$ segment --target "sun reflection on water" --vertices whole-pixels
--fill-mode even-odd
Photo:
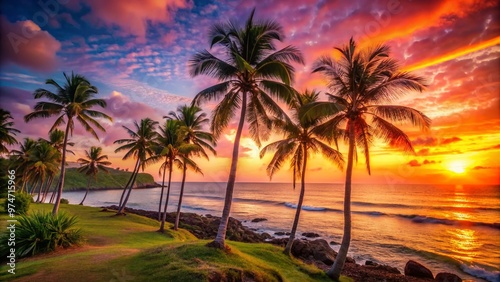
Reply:
[[[478,255],[478,251],[481,247],[481,243],[478,242],[477,237],[474,230],[468,229],[457,229],[449,229],[448,232],[451,235],[450,240],[450,245],[454,254],[455,258],[469,262],[473,261],[476,256]]]

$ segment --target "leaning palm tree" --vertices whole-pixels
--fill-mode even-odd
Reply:
[[[137,176],[140,169],[144,170],[146,166],[146,161],[150,156],[154,155],[154,150],[156,143],[157,134],[155,131],[155,127],[159,123],[148,118],[140,120],[139,124],[136,120],[134,123],[136,131],[134,131],[123,125],[123,127],[131,137],[127,139],[120,139],[113,142],[116,144],[124,144],[116,149],[115,153],[122,151],[127,151],[123,158],[123,161],[133,156],[136,160],[134,169],[128,182],[125,186],[120,201],[119,208],[117,214],[123,214],[124,210],[129,198]]]
[[[284,139],[273,142],[264,147],[259,154],[261,158],[268,152],[273,151],[275,152],[267,168],[267,173],[271,177],[279,170],[287,159],[291,160],[290,166],[293,172],[293,188],[295,189],[296,179],[300,177],[301,188],[295,215],[289,239],[284,251],[285,254],[290,255],[291,248],[296,234],[305,193],[305,179],[309,152],[320,153],[327,159],[331,161],[341,169],[343,168],[343,157],[339,152],[323,142],[322,139],[330,139],[321,135],[324,133],[318,131],[319,119],[309,120],[302,119],[300,115],[302,109],[313,102],[317,102],[319,94],[315,91],[310,92],[306,90],[304,94],[297,94],[296,103],[292,106],[293,114],[293,118],[286,120],[279,120],[275,121],[275,129],[285,135]]]
[[[104,132],[105,130],[95,118],[104,118],[112,121],[112,118],[102,112],[91,109],[97,106],[104,108],[106,107],[106,100],[94,98],[98,93],[98,89],[94,86],[83,76],[72,73],[70,77],[64,72],[65,84],[62,86],[52,79],[46,80],[46,84],[56,87],[56,94],[46,89],[37,89],[33,94],[35,99],[45,98],[50,101],[42,101],[37,103],[34,108],[35,111],[23,117],[27,123],[36,118],[46,118],[54,116],[58,116],[50,131],[54,130],[59,126],[65,123],[66,125],[62,150],[60,177],[57,190],[57,195],[52,213],[57,215],[64,185],[67,145],[69,135],[72,135],[75,124],[75,119],[82,125],[84,129],[98,139],[99,139],[93,127],[95,127]]]
[[[85,151],[86,158],[80,158],[76,161],[79,162],[81,166],[78,170],[80,172],[85,173],[88,177],[87,187],[86,192],[80,204],[83,205],[89,191],[91,179],[93,178],[97,181],[97,175],[99,171],[103,171],[108,173],[106,166],[112,165],[108,160],[107,162],[108,156],[102,154],[102,148],[98,147],[92,146],[89,151]]]
[[[36,140],[29,138],[25,138],[23,142],[20,146],[20,150],[12,150],[11,154],[12,153],[14,157],[14,166],[16,169],[16,173],[19,173],[21,177],[21,192],[23,192],[27,186],[29,181],[30,171],[32,163],[31,164],[30,155],[34,147],[38,144]]]
[[[216,152],[213,147],[216,143],[213,134],[203,131],[203,126],[209,122],[208,118],[206,118],[206,114],[202,112],[201,108],[193,105],[185,105],[177,107],[177,112],[171,111],[168,117],[179,121],[181,125],[179,129],[183,134],[180,135],[184,137],[184,142],[188,144],[193,144],[197,146],[192,148],[192,151],[183,157],[183,166],[182,170],[183,172],[181,186],[177,208],[176,219],[175,218],[174,230],[178,229],[180,217],[187,169],[189,166],[193,171],[201,173],[201,169],[197,165],[190,157],[189,155],[203,156],[208,160],[208,156],[205,149],[210,151],[216,156]]]
[[[334,94],[328,94],[329,101],[313,103],[305,115],[312,119],[319,114],[324,114],[330,112],[330,116],[323,125],[325,131],[341,126],[345,128],[345,138],[348,142],[348,154],[346,174],[344,205],[344,232],[341,246],[334,264],[327,274],[334,279],[338,280],[346,258],[351,238],[351,190],[353,162],[359,147],[365,157],[367,172],[371,175],[369,152],[370,145],[374,137],[379,137],[393,147],[399,148],[406,152],[415,153],[412,145],[407,135],[391,122],[404,123],[409,123],[426,131],[430,126],[430,119],[421,112],[412,108],[384,103],[391,103],[401,96],[411,91],[423,91],[425,87],[423,78],[409,73],[400,71],[397,61],[389,57],[389,47],[385,45],[378,45],[373,48],[359,51],[352,37],[349,44],[341,48],[335,48],[340,54],[340,58],[336,60],[330,57],[323,57],[315,62],[313,72],[322,73],[329,81],[329,87]]]
[[[190,72],[191,76],[206,75],[214,77],[221,82],[198,93],[193,100],[193,104],[199,104],[206,101],[221,100],[212,113],[211,129],[217,139],[240,108],[240,115],[233,147],[232,160],[227,185],[223,211],[216,238],[209,246],[226,249],[225,240],[236,176],[240,140],[245,120],[249,123],[249,132],[259,147],[261,139],[265,140],[269,137],[272,120],[268,113],[279,118],[284,118],[284,113],[275,100],[290,102],[293,96],[290,84],[293,80],[294,74],[292,62],[303,63],[302,53],[292,45],[276,51],[276,41],[283,41],[282,27],[274,21],[268,21],[254,22],[254,9],[242,28],[232,22],[214,25],[209,33],[210,45],[220,47],[225,55],[220,59],[206,50],[197,53],[190,61]]]
[[[49,177],[53,176],[58,170],[59,162],[61,157],[59,152],[47,142],[42,141],[37,143],[37,145],[32,148],[29,156],[30,168],[30,174],[34,180],[34,183],[38,183],[38,194],[36,202],[40,202],[41,198],[42,190],[43,185]],[[35,186],[31,191],[35,192]]]
[[[20,133],[20,131],[12,127],[14,125],[13,119],[10,113],[4,109],[0,109],[0,154],[9,153],[9,151],[6,146],[11,145],[18,144],[18,141],[15,139],[16,133]]]

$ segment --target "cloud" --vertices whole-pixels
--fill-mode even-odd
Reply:
[[[42,72],[50,71],[54,70],[58,63],[56,53],[61,49],[61,43],[46,31],[41,30],[41,28],[31,20],[19,21],[12,23],[8,21],[5,16],[0,17],[1,38],[0,49],[0,64],[11,63],[37,71]]]
[[[408,165],[412,167],[417,167],[421,166],[421,165],[418,160],[412,160],[408,162]]]
[[[130,0],[128,1],[114,0],[103,1],[99,0],[88,0],[87,3],[91,9],[91,13],[85,17],[92,23],[98,24],[103,24],[111,27],[116,26],[120,27],[123,31],[137,36],[141,39],[145,39],[148,29],[149,23],[156,23],[160,22],[165,23],[173,21],[175,10],[189,8],[193,5],[190,1],[180,0],[163,1],[149,0]]]
[[[462,141],[462,139],[458,137],[454,137],[456,136],[449,138],[444,138],[440,141],[440,145],[445,145],[457,142]]]

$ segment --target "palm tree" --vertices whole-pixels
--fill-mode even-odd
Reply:
[[[12,150],[12,155],[13,153],[15,159],[14,164],[16,168],[16,173],[21,173],[21,181],[22,183],[21,188],[21,192],[23,192],[27,186],[29,179],[30,174],[29,173],[31,168],[30,157],[33,148],[37,145],[37,141],[33,139],[29,138],[25,138],[23,143],[20,146],[20,150]]]
[[[14,122],[9,120],[13,119],[10,113],[4,109],[0,109],[0,154],[6,153],[10,153],[6,146],[7,145],[11,145],[18,144],[18,141],[15,139],[16,133],[20,133],[20,131],[12,127],[14,124]]]
[[[43,185],[49,177],[53,176],[58,171],[58,167],[59,163],[61,157],[59,152],[47,142],[41,141],[36,144],[31,150],[29,156],[30,170],[29,175],[30,173],[35,183],[38,183],[38,196],[36,202],[40,202],[41,198],[41,194]],[[36,186],[35,185],[31,191],[36,192],[35,190]]]
[[[343,125],[346,132],[344,137],[348,142],[348,156],[346,174],[344,206],[344,233],[340,249],[334,264],[327,274],[334,279],[338,280],[346,258],[351,238],[351,189],[353,161],[359,146],[365,157],[368,174],[371,174],[369,147],[374,137],[379,137],[393,147],[399,148],[406,152],[415,153],[412,145],[407,135],[391,122],[403,123],[408,122],[425,130],[429,129],[431,120],[419,111],[409,107],[394,105],[385,105],[391,103],[404,94],[410,91],[423,91],[425,87],[423,78],[409,73],[400,71],[397,61],[389,57],[389,47],[385,45],[378,45],[373,48],[358,51],[355,41],[351,38],[349,44],[341,48],[335,48],[340,54],[340,58],[336,60],[330,57],[323,57],[315,62],[313,72],[322,73],[329,81],[329,87],[335,94],[328,94],[329,102],[317,102],[310,106],[307,116],[311,119],[316,115],[331,112],[330,116],[322,126],[326,130]]]
[[[225,54],[224,58],[218,58],[206,50],[197,53],[190,61],[190,72],[192,76],[205,74],[216,78],[221,82],[198,93],[193,100],[193,104],[199,104],[206,101],[222,99],[212,113],[211,129],[216,139],[235,115],[239,107],[240,115],[234,143],[231,165],[228,180],[223,211],[216,239],[208,245],[219,248],[226,248],[225,239],[231,207],[237,168],[240,139],[245,121],[249,122],[249,132],[259,147],[261,139],[265,140],[269,137],[272,120],[268,113],[281,118],[285,116],[281,108],[274,99],[290,102],[293,96],[290,84],[293,80],[294,70],[290,63],[294,62],[303,63],[303,59],[299,50],[292,46],[288,46],[276,52],[275,42],[283,39],[282,29],[280,25],[273,21],[254,22],[254,9],[243,28],[239,28],[236,23],[217,24],[212,27],[209,36],[211,47],[217,46],[221,48]]]
[[[192,105],[185,105],[177,107],[177,113],[172,111],[169,113],[169,117],[179,121],[181,126],[179,129],[184,137],[184,142],[188,144],[195,144],[197,147],[192,148],[192,151],[183,157],[183,167],[182,169],[183,173],[180,192],[179,199],[174,227],[174,231],[178,229],[180,214],[184,190],[187,168],[189,167],[195,171],[201,173],[201,169],[189,157],[190,154],[202,156],[208,159],[208,155],[206,154],[205,149],[211,151],[215,156],[217,151],[212,147],[216,144],[213,134],[203,131],[203,125],[207,124],[209,121],[205,113],[199,113],[202,111],[199,107]]]
[[[293,116],[291,120],[277,120],[275,128],[285,134],[284,139],[276,141],[267,145],[262,149],[260,154],[261,158],[269,151],[276,151],[267,168],[267,172],[270,177],[281,168],[283,164],[287,159],[291,159],[291,168],[293,171],[293,187],[295,190],[295,181],[300,175],[301,183],[301,189],[292,228],[289,239],[284,251],[285,254],[289,255],[295,238],[305,193],[305,180],[307,163],[309,151],[320,152],[326,158],[334,163],[341,169],[343,165],[343,157],[339,152],[321,141],[321,139],[326,139],[322,132],[318,132],[319,119],[309,120],[301,119],[301,110],[306,106],[318,100],[318,93],[313,91],[308,93],[307,89],[304,94],[297,94],[296,103],[292,106]]]
[[[134,131],[125,126],[121,126],[128,132],[131,138],[127,139],[120,139],[113,142],[116,144],[126,144],[119,147],[115,150],[115,153],[126,150],[127,151],[123,158],[123,161],[133,156],[136,160],[135,166],[131,176],[123,191],[120,201],[119,209],[117,214],[123,214],[124,210],[129,198],[140,168],[142,168],[143,172],[146,166],[146,161],[150,156],[154,155],[154,150],[156,143],[157,134],[155,131],[155,127],[159,123],[148,118],[140,120],[140,123],[134,122],[136,131]]]
[[[64,131],[57,129],[55,129],[49,133],[49,138],[48,140],[41,138],[39,138],[39,142],[44,141],[48,143],[54,147],[58,152],[62,153],[62,151],[64,143]],[[45,186],[45,188],[41,202],[44,202],[47,195],[52,185],[52,183],[55,177],[55,175],[49,178]],[[53,192],[50,201],[51,203],[57,193]],[[66,152],[75,155],[73,151],[66,148]],[[67,142],[67,146],[74,146],[74,142]],[[59,179],[60,181],[60,176]]]
[[[83,76],[72,73],[70,77],[65,73],[63,73],[66,81],[64,85],[62,86],[52,79],[47,79],[46,84],[56,87],[56,94],[46,89],[37,89],[33,94],[35,99],[47,98],[50,102],[44,101],[38,102],[34,108],[35,111],[23,117],[27,123],[36,118],[46,118],[54,116],[58,116],[50,131],[54,130],[60,125],[66,123],[66,128],[64,134],[64,140],[62,148],[62,153],[60,175],[60,179],[57,191],[57,195],[52,213],[57,215],[64,185],[67,146],[68,140],[68,136],[72,135],[75,123],[75,119],[83,126],[85,130],[91,134],[97,139],[99,139],[93,127],[97,128],[104,132],[105,130],[95,118],[104,118],[111,121],[112,118],[101,112],[91,109],[97,106],[105,108],[107,104],[105,100],[94,98],[98,93],[98,89],[94,86]]]
[[[84,202],[89,191],[90,183],[92,177],[97,181],[97,175],[100,170],[105,171],[103,172],[109,173],[106,167],[112,164],[108,160],[107,162],[108,156],[102,154],[102,148],[98,147],[92,146],[89,151],[85,151],[86,158],[80,158],[76,161],[79,162],[81,166],[77,171],[84,173],[88,176],[88,180],[86,192],[80,204],[82,206]]]

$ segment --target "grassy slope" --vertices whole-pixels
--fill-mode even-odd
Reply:
[[[129,172],[113,169],[108,169],[109,173],[100,172],[97,176],[97,182],[93,179],[91,180],[90,189],[94,190],[98,189],[109,188],[120,188],[124,187],[129,179],[131,172]],[[70,168],[66,170],[65,184],[64,190],[67,191],[81,190],[86,189],[87,185],[88,178],[85,174],[77,172],[77,168]],[[140,187],[146,185],[151,184],[155,184],[153,176],[149,174],[145,173],[139,173],[136,180],[136,186]],[[55,187],[55,182],[52,186]]]
[[[197,239],[190,233],[182,229],[176,232],[168,228],[165,235],[156,232],[159,226],[157,221],[131,214],[124,217],[117,217],[111,212],[101,212],[96,208],[74,205],[62,205],[60,210],[78,216],[80,227],[83,231],[87,241],[83,246],[63,250],[18,261],[15,276],[9,274],[5,265],[0,266],[0,281],[137,281],[190,281],[205,281],[210,277],[236,277],[242,273],[253,278],[257,281],[330,281],[323,272],[315,267],[305,264],[298,260],[289,258],[283,254],[281,248],[268,244],[252,244],[236,242],[229,242],[231,253],[206,247],[207,241]],[[49,211],[52,206],[47,204],[32,204],[31,209]],[[7,217],[3,212],[0,216],[0,229],[5,230]]]

